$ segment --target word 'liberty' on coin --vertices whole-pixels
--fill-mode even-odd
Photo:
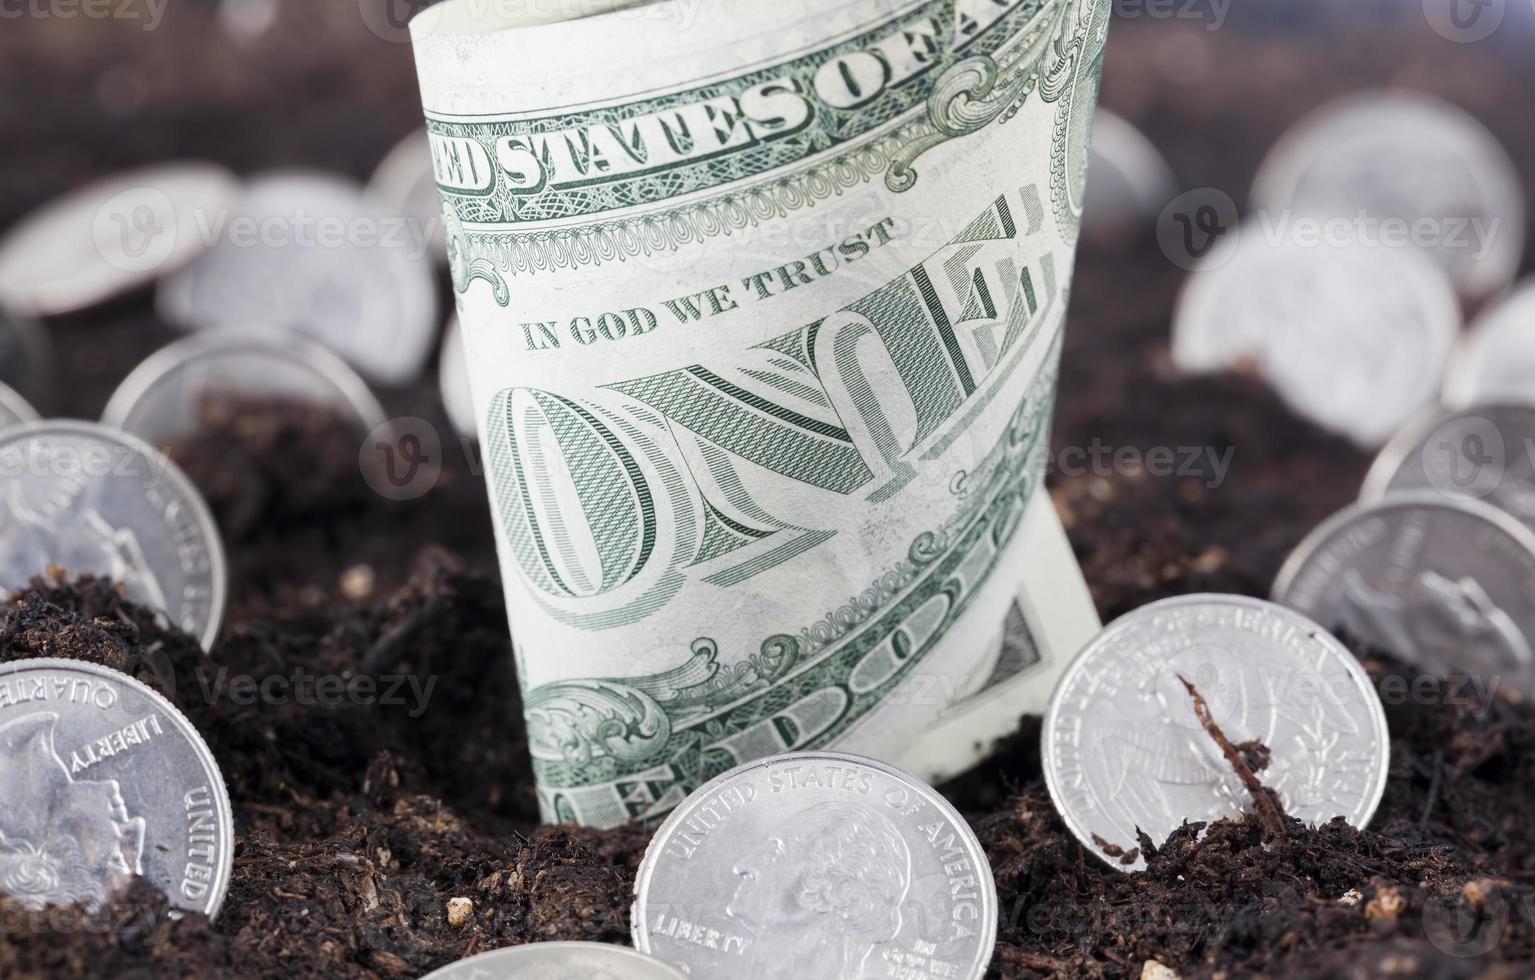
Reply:
[[[134,438],[96,424],[71,421],[47,421],[0,430],[0,598],[56,565],[71,573],[103,575],[124,587],[129,600],[164,613],[171,622],[210,648],[218,633],[226,596],[227,566],[217,527],[198,491],[164,454]]]
[[[499,949],[475,955],[431,973],[423,980],[684,980],[688,976],[667,963],[627,948],[606,944],[583,942],[546,942]]]
[[[1503,510],[1535,531],[1535,404],[1497,403],[1481,404],[1460,412],[1435,408],[1401,431],[1380,454],[1366,479],[1360,498],[1370,504],[1394,493],[1433,490],[1449,498],[1483,500]]]
[[[1120,617],[1083,650],[1060,681],[1045,718],[1041,746],[1047,785],[1059,812],[1082,846],[1117,868],[1136,869],[1145,866],[1136,843],[1142,831],[1158,844],[1184,823],[1235,817],[1251,806],[1251,793],[1197,713],[1189,684],[1204,698],[1213,721],[1232,743],[1261,742],[1270,752],[1269,765],[1257,775],[1290,815],[1315,825],[1342,816],[1361,828],[1370,821],[1385,789],[1390,744],[1383,709],[1368,677],[1351,653],[1321,627],[1296,612],[1258,599],[1232,595],[1194,595],[1155,602]]]
[[[102,906],[135,875],[164,890],[172,906],[214,917],[221,907],[232,872],[234,829],[231,806],[219,768],[202,736],[169,701],[131,677],[95,664],[42,658],[0,665],[0,892],[31,909],[84,902],[90,910]]]
[[[984,976],[995,942],[998,897],[988,861],[970,827],[936,791],[908,774],[872,760],[835,753],[788,753],[744,764],[711,780],[676,808],[652,840],[638,873],[631,921],[636,948],[682,965],[694,980],[734,977],[855,980],[867,976],[938,976],[974,980]]]
[[[1392,494],[1375,503],[1350,507],[1322,524],[1300,544],[1284,565],[1274,587],[1275,600],[1298,610],[1372,648],[1397,655],[1428,673],[1508,679],[1526,687],[1535,661],[1535,534],[1506,513],[1476,500],[1450,500],[1435,491]]]
[[[205,400],[211,396],[252,395],[286,399],[305,404],[333,407],[357,423],[360,432],[370,431],[388,422],[386,413],[363,379],[340,359],[318,345],[298,338],[275,338],[232,328],[204,332],[176,341],[147,358],[117,388],[103,413],[102,424],[128,433],[154,445],[162,445],[198,430]]]

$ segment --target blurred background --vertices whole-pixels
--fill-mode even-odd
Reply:
[[[1388,85],[1430,94],[1468,111],[1504,146],[1525,188],[1535,187],[1535,123],[1528,106],[1535,89],[1535,2],[1510,0],[1118,0],[1103,80],[1102,105],[1145,135],[1165,163],[1165,176],[1144,181],[1169,200],[1090,204],[1069,325],[1056,447],[1144,450],[1154,446],[1206,448],[1216,459],[1231,449],[1229,473],[1152,480],[1135,465],[1058,467],[1051,486],[1106,616],[1160,595],[1211,585],[1263,593],[1284,554],[1321,518],[1354,498],[1371,452],[1300,419],[1252,370],[1186,376],[1170,358],[1173,308],[1188,276],[1186,260],[1167,252],[1167,207],[1176,195],[1217,193],[1244,214],[1259,165],[1293,124],[1338,96]],[[0,239],[30,212],[101,177],[173,160],[209,160],[242,177],[301,167],[366,184],[394,148],[420,130],[421,113],[405,23],[421,4],[386,0],[0,0]],[[236,568],[234,618],[262,609],[276,590],[320,601],[361,565],[378,589],[396,580],[419,547],[440,544],[487,570],[495,566],[472,444],[458,436],[443,409],[436,352],[451,311],[451,290],[432,243],[413,238],[405,244],[438,286],[432,354],[406,377],[370,378],[388,416],[424,420],[441,447],[426,483],[401,501],[360,490],[313,529],[323,560],[266,557],[241,573],[240,534],[226,526],[259,505],[224,470],[224,488],[203,484],[225,526]],[[186,333],[166,322],[152,283],[99,306],[45,319],[58,373],[39,407],[47,415],[96,418],[127,374],[151,353]],[[364,530],[383,510],[396,520],[387,542]],[[1493,297],[1462,297],[1468,317]],[[351,452],[334,468],[356,470]]]

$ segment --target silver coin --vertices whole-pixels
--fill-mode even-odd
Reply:
[[[1414,250],[1272,238],[1260,221],[1246,224],[1238,237],[1223,242],[1188,280],[1175,312],[1172,354],[1176,365],[1189,372],[1217,371],[1251,361],[1295,412],[1366,447],[1378,447],[1421,409],[1437,400],[1445,369],[1460,330],[1460,311],[1454,292],[1444,274]]]
[[[1433,491],[1393,494],[1376,503],[1352,506],[1320,525],[1297,548],[1284,565],[1272,591],[1275,599],[1374,649],[1393,653],[1429,674],[1501,678],[1525,686],[1522,679],[1535,665],[1535,534],[1510,516],[1487,504],[1470,500],[1451,500]]]
[[[159,447],[198,431],[201,400],[211,394],[239,394],[269,396],[335,408],[355,421],[366,433],[388,422],[385,412],[365,382],[339,358],[315,344],[296,338],[276,339],[233,330],[212,330],[177,341],[150,356],[116,389],[103,414],[101,422]]]
[[[477,416],[471,386],[471,382],[461,325],[456,316],[450,323],[446,331],[439,364],[439,380],[443,402],[451,422],[462,437],[478,438]]]
[[[89,186],[47,205],[22,221],[0,244],[0,301],[23,313],[42,315],[63,314],[91,307],[148,283],[183,266],[205,249],[238,193],[238,183],[226,169],[206,162],[164,164],[119,175]]]
[[[1361,502],[1372,503],[1394,493],[1431,490],[1451,499],[1482,500],[1513,516],[1535,532],[1535,404],[1491,403],[1461,411],[1431,410],[1399,432],[1376,459],[1361,491]]]
[[[1445,102],[1405,91],[1381,91],[1350,96],[1322,108],[1290,130],[1261,166],[1252,195],[1254,208],[1271,216],[1313,215],[1359,222],[1383,236],[1400,237],[1419,247],[1446,271],[1466,296],[1481,298],[1499,293],[1513,281],[1523,254],[1525,209],[1519,174],[1503,147],[1477,120]]]
[[[227,567],[217,528],[200,494],[166,456],[135,438],[89,422],[46,421],[0,431],[0,596],[23,587],[53,564],[73,573],[103,575],[121,584],[132,601],[163,612],[171,622],[210,648],[218,633],[226,597]]]
[[[46,405],[52,393],[53,356],[48,336],[38,324],[0,305],[0,383],[8,386],[30,401]]]
[[[407,222],[391,214],[347,179],[318,174],[297,172],[271,174],[252,181],[218,243],[195,263],[162,282],[157,302],[163,318],[193,328],[232,326],[256,330],[268,324],[275,335],[294,333],[319,341],[377,383],[400,386],[417,378],[431,353],[437,325],[435,284],[426,242],[420,240]]]
[[[1148,229],[1154,227],[1157,217],[1178,192],[1178,184],[1167,161],[1149,139],[1125,119],[1101,108],[1095,118],[1082,218],[1084,232],[1095,240],[1112,241],[1133,234],[1137,228]]]
[[[811,752],[779,755],[740,766],[711,780],[685,800],[657,831],[640,866],[631,916],[635,948],[678,964],[695,980],[738,977],[777,978],[892,976],[940,976],[962,980],[982,977],[994,951],[998,902],[989,862],[970,827],[936,791],[905,773],[875,761],[837,753]]]
[[[232,872],[234,829],[230,801],[218,766],[202,736],[170,702],[135,679],[104,667],[79,661],[40,659],[0,664],[0,892],[32,909],[82,902],[96,909],[136,875],[162,889],[174,907],[215,917],[223,903]]]
[[[18,393],[7,385],[0,383],[0,429],[37,421],[39,417],[35,409]]]
[[[424,980],[683,980],[687,975],[668,964],[625,947],[587,942],[547,942],[499,949],[477,955],[445,967],[428,975]]]
[[[1109,626],[1080,653],[1058,683],[1045,718],[1041,743],[1046,782],[1059,812],[1082,846],[1119,869],[1141,869],[1137,830],[1159,844],[1184,823],[1235,817],[1253,806],[1251,796],[1197,716],[1184,679],[1201,691],[1214,719],[1234,745],[1257,739],[1271,750],[1270,766],[1257,775],[1291,815],[1315,825],[1341,815],[1360,828],[1370,821],[1385,789],[1390,746],[1383,708],[1363,669],[1349,651],[1318,625],[1295,612],[1258,599],[1232,595],[1194,595],[1160,601],[1130,612]]]
[[[1444,400],[1457,408],[1493,401],[1514,401],[1535,403],[1535,281],[1525,285],[1478,317],[1466,337],[1462,339],[1446,380]]]
[[[413,223],[415,234],[429,244],[433,261],[444,266],[447,262],[447,247],[442,215],[442,200],[437,184],[430,146],[425,132],[417,131],[400,142],[382,161],[368,183],[368,190],[389,212]]]

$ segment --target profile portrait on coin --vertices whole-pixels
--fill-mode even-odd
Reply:
[[[0,503],[0,567],[27,576],[41,574],[54,564],[77,573],[92,573],[110,578],[123,586],[131,599],[160,610],[169,608],[165,591],[153,571],[133,528],[114,526],[102,516],[93,496],[109,491],[108,481],[92,480],[81,482],[52,484],[54,494],[46,501],[30,500],[21,483],[12,483]]]
[[[885,816],[859,803],[828,801],[800,811],[785,820],[780,833],[734,867],[740,881],[725,913],[758,937],[769,937],[779,952],[775,976],[822,976],[858,980],[874,947],[895,938],[902,928],[902,911],[912,880],[912,856],[899,831]]]
[[[50,904],[85,903],[93,909],[132,877],[141,874],[146,821],[128,815],[116,780],[76,780],[55,747],[55,730],[59,715],[38,711],[0,725],[0,785],[6,789],[0,797],[0,892],[35,910]]]

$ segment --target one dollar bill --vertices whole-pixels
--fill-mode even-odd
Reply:
[[[567,3],[556,18],[492,0],[455,0],[426,10],[413,24],[421,87],[480,428],[540,801],[547,819],[605,826],[664,815],[698,785],[744,761],[784,751],[830,748],[877,757],[934,780],[970,766],[1026,712],[1041,710],[1064,663],[1099,625],[1042,481],[1109,0],[693,0]]]

